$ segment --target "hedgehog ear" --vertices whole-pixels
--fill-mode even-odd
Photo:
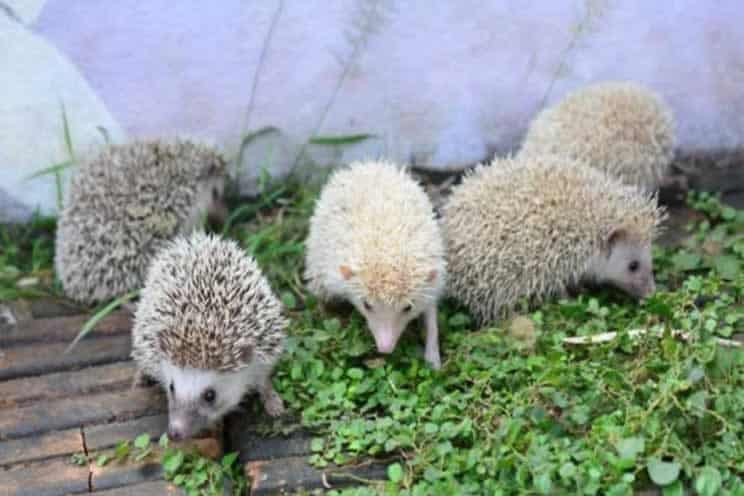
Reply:
[[[427,282],[433,282],[437,276],[438,273],[436,269],[432,269],[429,273],[427,277]]]
[[[243,363],[248,363],[252,361],[254,353],[254,348],[250,345],[244,345],[240,350],[239,360]]]
[[[612,252],[613,248],[617,245],[617,243],[627,239],[628,234],[625,228],[616,228],[610,232],[606,242],[606,251],[608,256]]]
[[[348,280],[353,276],[353,272],[351,268],[349,266],[345,265],[340,265],[339,267],[339,271],[344,279]]]

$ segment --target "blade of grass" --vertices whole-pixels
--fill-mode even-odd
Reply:
[[[56,199],[57,207],[57,212],[61,211],[63,206],[63,198],[62,177],[61,173],[58,169],[54,174],[55,178]]]
[[[53,174],[58,174],[62,171],[72,166],[73,162],[70,160],[66,160],[35,172],[25,178],[25,180],[29,180],[40,177]]]
[[[0,288],[0,301],[8,301],[17,299],[22,298],[34,298],[48,296],[51,294],[46,291],[37,289],[29,288],[18,289],[14,288]]]
[[[106,145],[111,144],[111,142],[110,135],[107,129],[103,126],[98,125],[100,126],[96,126],[96,128],[102,136]]]
[[[222,233],[223,236],[227,236],[234,223],[239,219],[249,215],[253,215],[259,208],[259,206],[255,204],[247,204],[239,207],[232,212],[228,217],[225,222]]]
[[[63,129],[65,145],[67,149],[68,153],[74,163],[75,159],[75,156],[73,148],[70,128],[64,103],[60,103],[61,108],[61,112],[63,124]]]
[[[356,144],[372,138],[377,138],[377,136],[373,134],[356,134],[352,135],[330,136],[316,136],[309,139],[309,144],[329,146],[339,146]]]
[[[286,192],[286,188],[282,186],[277,189],[271,193],[267,195],[262,197],[261,208],[266,208],[271,206],[274,202],[276,200],[280,197]]]
[[[94,329],[99,322],[119,307],[135,298],[141,293],[139,289],[116,298],[94,314],[83,326],[78,334],[65,351],[65,353],[68,353],[76,346],[78,342]]]
[[[236,173],[239,172],[240,166],[241,168],[244,153],[244,149],[248,144],[262,136],[273,132],[277,132],[281,131],[276,127],[272,126],[265,126],[244,135],[240,143],[238,153],[236,160]]]

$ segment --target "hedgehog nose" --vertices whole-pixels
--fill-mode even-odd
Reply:
[[[649,282],[647,289],[646,297],[650,297],[651,296],[656,292],[656,287],[655,282],[652,278]]]
[[[177,442],[182,441],[184,437],[183,432],[179,429],[172,426],[168,428],[167,434],[170,441]]]
[[[640,294],[640,298],[643,299],[650,297],[656,292],[656,287],[655,282],[653,277],[649,278],[639,292]]]
[[[385,344],[378,343],[377,346],[379,352],[381,353],[388,354],[392,353],[392,352],[394,348],[392,344],[390,343],[383,343]]]
[[[395,347],[395,340],[392,335],[392,333],[383,333],[380,335],[375,337],[378,352],[386,354],[392,353]]]

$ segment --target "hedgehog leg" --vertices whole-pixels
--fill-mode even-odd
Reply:
[[[158,382],[144,372],[143,370],[137,369],[133,378],[131,389],[133,390],[142,387],[150,387],[156,384]]]
[[[144,373],[139,369],[137,369],[133,378],[131,388],[133,390],[146,385],[146,377]]]
[[[425,358],[432,368],[437,369],[441,369],[441,362],[439,348],[437,313],[436,303],[429,307],[425,312],[424,316],[426,331]]]
[[[135,301],[131,301],[123,304],[122,303],[122,308],[127,312],[128,312],[133,315],[136,314],[137,302]]]
[[[284,413],[285,408],[282,399],[274,389],[270,375],[266,379],[259,389],[259,394],[263,403],[266,413],[272,417],[276,417]]]

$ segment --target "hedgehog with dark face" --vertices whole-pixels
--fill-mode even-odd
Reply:
[[[167,244],[155,258],[148,271],[146,282],[135,316],[132,355],[139,368],[137,380],[145,376],[158,381],[167,392],[169,407],[169,436],[175,440],[188,438],[211,426],[236,407],[248,390],[257,390],[267,413],[273,417],[283,412],[283,402],[272,386],[271,373],[282,351],[287,321],[282,314],[282,307],[254,260],[248,256],[233,242],[196,232],[188,238],[179,238]]]
[[[567,289],[588,282],[612,285],[638,298],[647,297],[655,291],[651,251],[652,242],[665,215],[653,195],[647,194],[581,162],[556,155],[521,155],[517,158],[499,159],[489,166],[479,166],[456,187],[443,210],[443,224],[448,251],[449,293],[467,305],[480,322],[494,321],[511,310],[520,298],[526,297],[538,302],[551,296],[564,294]]]
[[[226,163],[217,151],[212,148],[186,141],[165,142],[153,141],[108,146],[100,154],[82,163],[71,181],[58,222],[55,256],[55,268],[66,295],[77,301],[88,304],[101,302],[141,288],[150,259],[164,243],[178,235],[189,233],[199,224],[204,215],[223,216],[225,211],[221,200],[226,174]]]

